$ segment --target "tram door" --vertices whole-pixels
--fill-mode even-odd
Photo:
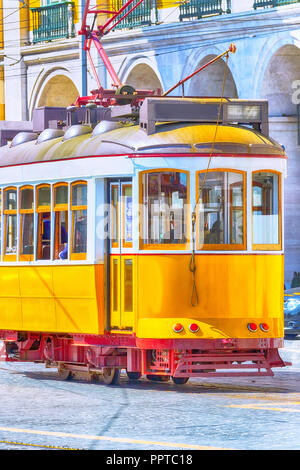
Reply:
[[[133,297],[134,261],[133,256],[132,223],[132,180],[119,179],[111,181],[109,189],[110,205],[110,282],[109,290],[110,308],[110,330],[131,330],[133,326],[133,312],[134,306]]]

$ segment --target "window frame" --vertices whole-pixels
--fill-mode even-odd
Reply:
[[[86,240],[86,252],[82,253],[73,253],[73,246],[74,224],[74,220],[75,212],[81,210],[85,210],[87,215],[88,207],[88,186],[87,181],[81,180],[77,180],[79,181],[75,181],[70,184],[70,209],[69,213],[71,213],[71,233],[70,250],[68,250],[70,253],[70,260],[86,260],[87,258],[88,238],[88,234],[86,234],[87,239]],[[87,195],[87,204],[85,205],[73,206],[73,192],[72,190],[74,186],[78,185],[83,183],[86,187]],[[87,225],[87,233],[88,231],[88,223]]]
[[[35,210],[37,217],[37,224],[36,231],[37,229],[36,247],[35,245],[36,253],[36,261],[48,262],[52,261],[52,251],[51,247],[52,243],[52,223],[53,223],[52,219],[51,202],[52,192],[52,188],[50,183],[41,183],[35,187]],[[51,228],[50,231],[51,236],[50,241],[50,255],[49,259],[42,259],[40,256],[41,247],[39,243],[41,239],[40,235],[41,231],[41,224],[39,218],[39,214],[46,213],[50,213]],[[44,187],[49,188],[50,192],[50,204],[46,206],[43,205],[39,206],[38,203],[38,190]]]
[[[182,169],[174,168],[155,168],[157,169],[144,170],[139,173],[139,203],[142,210],[139,219],[139,249],[143,250],[172,251],[185,251],[190,249],[190,224],[191,224],[189,211],[187,211],[186,230],[186,242],[178,244],[154,244],[144,243],[144,229],[143,225],[144,217],[144,211],[145,207],[143,201],[143,177],[145,174],[156,173],[162,173],[166,172],[171,173],[182,173],[186,174],[187,178],[187,197],[186,204],[189,208],[190,200],[190,171]]]
[[[119,216],[120,204],[119,183],[111,183],[110,188],[110,232],[111,248],[119,248],[120,231]],[[113,200],[113,191],[116,187],[117,189],[117,203],[114,207]],[[114,219],[114,208],[116,207],[116,241],[114,241],[114,232],[115,228]]]
[[[255,170],[251,172],[251,221],[252,227],[251,242],[253,251],[282,251],[282,172],[276,170],[268,169],[258,169],[260,170]],[[278,236],[279,244],[254,244],[253,241],[254,232],[253,227],[254,227],[253,220],[253,185],[253,175],[257,173],[270,173],[278,175]]]
[[[196,171],[195,176],[196,174],[196,251],[247,251],[247,171],[240,170],[229,168],[214,168],[212,169],[207,169]],[[237,173],[243,176],[243,244],[235,244],[231,243],[227,244],[200,244],[199,229],[199,212],[198,210],[200,190],[199,185],[199,175],[204,173],[219,173],[217,172],[230,173]],[[231,203],[232,195],[230,190],[230,210],[229,219],[231,223],[232,217]],[[230,224],[230,231],[232,227]]]
[[[19,208],[18,214],[20,219],[19,224],[19,261],[30,261],[34,260],[35,240],[35,215],[34,192],[34,186],[32,185],[25,185],[18,188]],[[32,214],[33,216],[33,254],[25,255],[21,253],[23,240],[22,237],[22,226],[23,216],[26,214]],[[22,191],[26,189],[31,189],[33,194],[33,208],[31,209],[22,209],[21,207],[22,195]]]
[[[17,261],[18,245],[18,188],[15,186],[10,186],[3,188],[3,202],[2,200],[3,207],[4,225],[3,248],[3,261]],[[16,254],[6,254],[6,246],[7,224],[7,216],[9,216],[10,215],[16,215],[17,219],[17,237],[16,250]],[[16,192],[16,196],[17,200],[16,201],[17,205],[16,209],[5,209],[5,198],[6,192],[10,191],[11,190],[15,190]]]
[[[69,183],[62,181],[53,184],[52,189],[52,209],[51,220],[53,220],[53,231],[54,229],[53,236],[54,234],[53,242],[53,246],[51,258],[52,261],[66,261],[70,260],[70,254],[69,231],[69,218],[70,212],[69,205],[70,201],[69,192]],[[65,260],[61,260],[55,257],[55,255],[58,249],[57,242],[57,223],[56,214],[59,212],[67,212],[67,222],[68,226],[67,230],[68,240],[68,256]],[[63,187],[64,185],[67,189],[67,195],[68,199],[67,203],[59,204],[55,204],[55,199],[56,191],[58,187]]]

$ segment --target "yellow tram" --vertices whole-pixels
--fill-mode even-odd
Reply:
[[[132,380],[145,375],[151,380],[168,380],[171,376],[175,383],[185,383],[189,377],[273,375],[272,368],[285,366],[278,353],[283,344],[283,287],[284,283],[283,218],[284,205],[283,194],[287,158],[283,147],[268,137],[267,102],[223,99],[221,119],[218,113],[220,98],[155,98],[147,97],[142,105],[139,123],[129,124],[120,119],[71,125],[64,130],[48,128],[39,134],[18,134],[9,145],[0,148],[1,227],[0,301],[0,337],[4,342],[2,360],[41,361],[57,368],[64,379],[81,370],[93,377],[103,376],[105,383],[115,383],[122,368]]]

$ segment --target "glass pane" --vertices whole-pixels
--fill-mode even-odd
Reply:
[[[68,202],[68,187],[64,185],[65,186],[59,186],[55,188],[55,205],[62,204],[67,204]]]
[[[79,210],[77,211],[73,211],[73,231],[72,252],[75,253],[87,253],[87,210]]]
[[[20,206],[21,204],[21,209],[33,209],[33,189],[31,188],[27,188],[22,190],[21,191],[21,201]]]
[[[22,223],[21,226],[21,238],[22,236],[21,253],[23,255],[32,255],[33,253],[33,240],[34,236],[33,225],[34,218],[33,214],[23,214],[21,218]]]
[[[16,210],[17,208],[17,191],[14,189],[10,190],[7,190],[5,193],[5,209],[8,210]]]
[[[112,221],[111,226],[111,233],[112,243],[114,244],[118,244],[118,206],[119,190],[119,186],[115,185],[111,187],[111,212],[112,210],[111,217]]]
[[[7,215],[6,218],[6,224],[5,245],[5,254],[16,254],[17,252],[17,215]]]
[[[124,310],[127,312],[132,312],[133,310],[133,271],[132,260],[129,259],[125,259],[124,266]]]
[[[73,186],[72,187],[72,206],[80,206],[87,205],[87,185],[85,184],[78,184]]]
[[[117,311],[118,309],[118,281],[119,283],[118,274],[118,260],[114,259],[113,262],[113,305],[113,311]]]
[[[187,239],[186,216],[187,192],[187,174],[178,172],[157,172],[149,173],[143,175],[143,205],[144,209],[143,218],[143,225],[144,243],[153,244],[180,244],[185,243]]]
[[[215,172],[201,173],[199,176],[199,193],[200,197],[199,214],[199,233],[200,243],[204,245],[216,245],[243,244],[244,238],[244,180],[242,174],[233,172],[219,172]]]
[[[203,233],[204,237],[204,244],[224,244],[225,242],[224,232],[225,218],[225,196],[224,185],[225,173],[221,172],[209,172],[206,177],[205,182],[204,181],[205,174],[199,174],[199,183],[200,199],[202,199],[204,217],[200,218],[200,233]]]
[[[68,211],[60,211],[55,213],[55,243],[54,245],[55,249],[54,255],[54,259],[59,259],[63,260],[68,258]]]
[[[51,198],[50,187],[43,187],[38,189],[37,198],[37,205],[40,206],[50,206],[51,202]]]
[[[124,242],[127,243],[132,243],[132,186],[130,185],[125,185],[127,186],[123,186],[123,199],[124,209],[123,207],[124,213]]]
[[[43,260],[50,260],[50,253],[51,231],[51,212],[46,212],[44,213],[38,213],[38,243],[37,258]]]
[[[261,172],[253,174],[252,184],[253,190],[253,244],[279,244],[279,175],[268,172]]]

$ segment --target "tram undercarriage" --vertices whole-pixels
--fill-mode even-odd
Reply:
[[[84,374],[89,380],[97,380],[101,375],[105,384],[116,384],[121,370],[126,370],[129,379],[135,380],[144,375],[151,381],[168,381],[171,377],[175,384],[185,384],[189,378],[214,377],[243,377],[274,376],[273,368],[289,365],[281,359],[278,349],[283,346],[281,339],[231,339],[227,338],[216,340],[182,340],[180,344],[172,344],[173,340],[158,340],[162,349],[155,348],[156,340],[145,340],[137,339],[133,336],[111,335],[100,336],[92,335],[54,335],[1,331],[0,336],[4,343],[0,356],[1,361],[42,362],[48,367],[57,367],[60,378],[65,379]],[[145,348],[136,347],[144,344]]]

